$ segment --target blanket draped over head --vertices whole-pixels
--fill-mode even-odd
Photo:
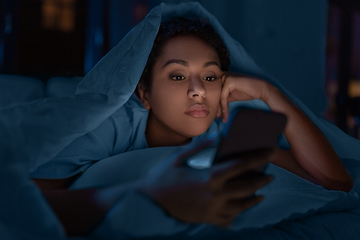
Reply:
[[[274,78],[260,69],[248,55],[242,46],[225,31],[215,17],[210,14],[199,3],[183,3],[178,5],[172,5],[162,4],[156,7],[105,56],[97,64],[83,79],[79,84],[75,96],[69,97],[47,98],[15,106],[0,108],[0,188],[1,192],[0,203],[0,235],[2,239],[62,239],[66,238],[63,228],[36,186],[31,181],[28,176],[34,169],[55,157],[61,150],[75,139],[94,129],[121,107],[130,98],[136,87],[145,65],[161,22],[177,16],[181,16],[189,18],[198,18],[208,21],[221,37],[229,50],[231,58],[231,71],[261,78],[272,83],[297,104],[328,138],[338,154],[343,159],[360,159],[360,145],[358,141],[345,134],[330,123],[314,114],[295,97],[290,93]]]

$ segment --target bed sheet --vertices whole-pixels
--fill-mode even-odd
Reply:
[[[291,238],[312,239],[319,239],[319,235],[326,239],[358,239],[360,235],[360,220],[359,195],[360,183],[358,175],[360,171],[360,161],[351,159],[344,159],[345,164],[354,176],[355,186],[351,193],[335,191],[330,191],[305,180],[281,168],[270,164],[267,170],[275,179],[272,183],[257,192],[265,196],[265,200],[256,206],[240,214],[229,230],[223,230],[206,224],[192,225],[179,222],[164,213],[161,208],[145,197],[136,193],[131,193],[122,199],[119,204],[112,209],[102,224],[94,232],[92,236],[95,239],[136,239],[249,239],[287,239]],[[145,175],[154,166],[171,154],[177,151],[179,147],[164,147],[139,150],[120,154],[100,161],[89,168],[73,185],[73,189],[105,186],[133,181]],[[120,171],[126,167],[126,171]]]
[[[256,230],[237,237],[236,233],[224,232],[223,233],[220,239],[247,240],[256,240],[265,239],[269,240],[296,239],[310,240],[327,239],[339,239],[356,240],[360,239],[360,202],[354,208],[342,211],[326,212],[319,213],[288,221],[284,221],[270,227]],[[354,187],[351,191],[360,194],[360,162],[352,159],[343,159],[344,164],[352,175],[354,180]],[[212,232],[207,233],[202,235],[199,234],[197,239],[208,239]]]
[[[39,190],[29,179],[29,174],[42,164],[53,158],[66,146],[78,137],[94,129],[120,108],[128,100],[135,89],[146,62],[161,21],[174,16],[194,17],[208,20],[223,39],[232,56],[231,71],[262,78],[274,84],[281,91],[294,101],[324,134],[329,140],[339,156],[343,159],[360,159],[360,142],[352,138],[313,113],[292,94],[285,89],[276,79],[260,69],[253,61],[242,46],[230,36],[217,20],[198,3],[189,2],[176,5],[162,4],[152,10],[143,21],[124,37],[83,79],[78,86],[76,95],[71,97],[51,98],[41,99],[35,102],[25,103],[10,107],[0,107],[0,195],[0,236],[9,239],[57,239],[61,240],[66,238],[64,230]],[[348,202],[343,209],[336,209],[342,213],[350,213],[357,220],[358,212]],[[129,191],[130,200],[135,198],[142,204],[151,206],[152,202]],[[177,226],[180,233],[185,226],[173,221],[167,221],[168,226]],[[107,239],[106,231],[103,235],[92,235],[92,239]],[[200,238],[207,228],[205,228],[192,236]],[[115,216],[116,210],[122,204],[118,204],[109,214]],[[225,239],[225,235],[212,235],[212,238]],[[154,213],[162,215],[162,211],[153,206]],[[272,230],[275,226],[285,229],[285,222],[281,222],[282,225],[273,225]],[[312,218],[317,219],[317,214],[298,219]],[[346,228],[346,219],[338,224]],[[122,235],[114,235],[112,239],[121,239]],[[136,207],[140,205],[129,202],[129,206]],[[243,234],[229,237],[242,238]],[[323,213],[327,216],[332,216],[332,213]],[[296,226],[298,220],[292,220]],[[191,226],[189,230],[197,230]],[[176,234],[170,238],[181,236]],[[125,235],[123,239],[132,237]],[[152,224],[161,224],[159,221]],[[132,218],[124,218],[125,221]]]

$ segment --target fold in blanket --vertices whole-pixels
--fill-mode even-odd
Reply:
[[[360,142],[347,135],[325,120],[316,116],[294,96],[281,86],[277,80],[260,69],[247,54],[243,47],[228,34],[222,27],[219,22],[198,3],[184,3],[177,5],[162,4],[155,8],[85,76],[79,85],[75,96],[71,97],[41,99],[37,101],[16,106],[0,108],[0,174],[1,178],[0,187],[1,194],[0,219],[0,236],[6,236],[10,239],[66,239],[63,229],[39,191],[27,176],[37,167],[55,157],[62,149],[76,138],[94,129],[98,126],[118,109],[129,99],[135,88],[145,65],[158,29],[161,22],[175,16],[180,16],[205,19],[210,22],[228,47],[231,57],[231,63],[230,70],[232,71],[262,78],[274,84],[300,107],[327,137],[341,158],[360,159]]]

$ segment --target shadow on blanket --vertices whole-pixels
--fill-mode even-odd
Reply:
[[[66,146],[78,137],[94,129],[126,103],[135,89],[146,62],[159,26],[162,20],[175,16],[193,17],[207,19],[222,37],[232,56],[230,70],[232,71],[262,78],[272,83],[292,100],[313,121],[329,140],[341,159],[354,159],[355,167],[359,166],[360,152],[360,142],[347,135],[325,120],[315,115],[294,96],[281,86],[276,79],[261,70],[251,59],[241,45],[230,36],[221,26],[219,22],[198,3],[183,3],[178,5],[169,5],[163,4],[153,9],[145,19],[138,25],[95,66],[83,79],[78,86],[76,95],[71,97],[49,98],[13,106],[0,106],[0,190],[1,194],[0,209],[0,235],[2,239],[67,239],[64,229],[36,186],[29,179],[30,173],[39,166],[52,159]],[[93,233],[91,239],[115,239],[137,237],[149,237],[153,236],[157,239],[177,233],[196,238],[208,237],[220,238],[216,233],[222,234],[221,239],[227,234],[238,233],[230,236],[239,237],[239,233],[274,225],[283,220],[293,219],[320,212],[339,211],[346,213],[359,202],[357,192],[348,193],[329,191],[305,181],[284,170],[272,166],[267,170],[275,176],[275,181],[261,192],[267,198],[264,202],[240,215],[232,227],[233,231],[223,231],[204,225],[190,225],[179,222],[165,214],[162,210],[146,197],[133,192],[126,193],[108,214],[105,220]],[[173,151],[169,148],[143,150],[116,156],[104,160],[93,166],[94,171],[101,173],[100,166],[109,171],[117,169],[112,164],[119,164],[125,160],[138,176],[146,173],[156,161],[161,161],[160,155]],[[134,158],[137,162],[145,151],[148,161],[137,165],[132,165],[128,160]],[[85,180],[87,176],[95,177],[90,168],[77,183],[80,188],[80,181],[90,182]],[[97,180],[111,175],[102,173]],[[349,223],[344,221],[339,226]],[[114,162],[118,157],[122,160]]]
[[[265,200],[240,214],[229,229],[232,234],[206,224],[194,225],[181,223],[166,215],[158,206],[142,196],[136,196],[136,193],[131,193],[131,198],[124,197],[122,204],[118,204],[108,215],[103,224],[94,233],[95,237],[105,236],[111,239],[121,236],[142,237],[168,236],[181,233],[189,237],[195,237],[202,236],[212,240],[214,236],[236,235],[240,236],[261,229],[273,226],[281,222],[298,219],[318,213],[346,211],[358,206],[360,198],[355,189],[349,193],[338,191],[330,191],[301,178],[294,174],[277,166],[270,164],[267,170],[268,174],[274,176],[274,181],[261,189],[257,193],[265,196]],[[124,153],[104,159],[93,165],[73,184],[72,189],[107,186],[121,183],[130,182],[142,177],[150,171],[152,167],[179,149],[175,147],[161,147],[133,151]],[[347,160],[352,164],[360,168],[360,162],[353,160]]]

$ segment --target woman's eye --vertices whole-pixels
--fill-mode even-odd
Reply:
[[[185,79],[185,77],[181,75],[175,75],[171,76],[171,79],[176,81],[180,81]]]
[[[204,77],[203,79],[206,81],[213,81],[217,79],[217,78],[212,76],[210,77]]]

